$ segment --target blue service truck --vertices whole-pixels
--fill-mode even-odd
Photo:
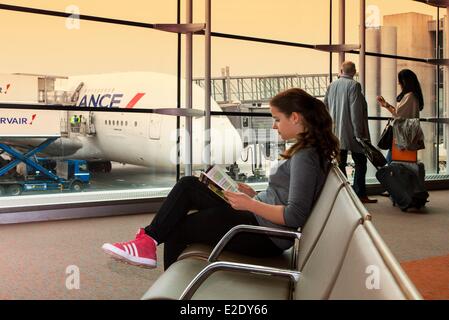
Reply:
[[[0,143],[0,149],[11,155],[14,159],[0,168],[0,195],[7,195],[16,196],[21,194],[26,191],[68,190],[76,192],[82,191],[90,182],[90,174],[85,160],[73,160],[55,161],[44,158],[39,158],[34,155],[42,150],[56,139],[50,138],[34,149],[25,153],[22,153],[7,145]],[[11,174],[11,170],[21,163],[26,163],[26,174],[20,175],[15,173]]]

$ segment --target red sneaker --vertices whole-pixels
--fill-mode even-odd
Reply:
[[[120,260],[128,263],[134,265],[149,268],[155,268],[157,265],[156,244],[154,240],[143,231],[145,230],[141,228],[138,232],[135,239],[131,241],[111,244],[106,243],[101,247],[106,253]]]

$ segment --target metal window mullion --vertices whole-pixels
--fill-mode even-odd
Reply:
[[[436,81],[435,86],[436,94],[436,101],[435,108],[436,106],[435,114],[438,119],[439,117],[439,87],[440,79],[439,75],[440,65],[437,64],[435,67],[436,69]],[[440,58],[439,47],[439,36],[440,22],[439,24],[440,14],[439,7],[436,7],[437,13],[435,39],[436,45],[435,54],[435,58],[438,59]],[[439,128],[439,123],[435,123],[436,129],[436,151],[435,149],[436,154],[435,158],[436,168],[437,174],[439,174]]]
[[[330,5],[329,6],[329,45],[332,45],[332,30],[333,32],[332,23],[333,10],[333,6],[332,4],[333,0],[329,0]],[[333,56],[332,52],[329,52],[329,74],[330,82],[332,82],[332,60]]]
[[[205,0],[205,21],[206,25],[205,34],[205,134],[204,149],[205,163],[208,167],[211,163],[211,131],[210,133],[211,125],[211,117],[210,113],[211,109],[211,0]]]
[[[360,0],[360,34],[359,38],[360,44],[360,51],[359,66],[360,64],[359,73],[359,80],[362,90],[362,92],[365,96],[366,90],[366,35],[366,28],[365,24],[366,8],[366,0]]]
[[[339,10],[339,43],[343,45],[345,44],[345,13],[346,5],[345,0],[340,0],[339,5],[340,3]],[[345,52],[340,52],[339,55],[339,62],[340,66],[341,66],[345,59]]]
[[[187,33],[186,36],[186,103],[186,108],[191,110],[192,106],[192,88],[193,90],[192,82],[193,60],[193,33]],[[191,117],[187,117],[185,121],[186,121],[185,139],[185,153],[184,157],[185,165],[185,175],[188,176],[192,175],[192,145],[193,141],[192,136],[192,126],[193,120]],[[186,23],[192,23],[193,19],[193,0],[186,0]]]
[[[181,63],[182,65],[181,56],[181,34],[178,34],[177,37],[177,109],[181,108]],[[180,130],[181,120],[179,116],[177,116],[176,123],[176,152],[177,156],[176,165],[176,181],[179,181],[180,177],[180,147],[180,140],[181,134]],[[181,0],[177,0],[177,24],[181,23]]]

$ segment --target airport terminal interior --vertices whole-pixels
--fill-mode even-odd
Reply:
[[[0,300],[37,300],[242,299],[246,300],[349,299],[449,300],[449,94],[449,0],[327,0],[303,1],[212,0],[127,1],[128,5],[97,0],[48,1],[0,0],[0,22],[3,32],[0,78]],[[416,158],[392,159],[425,169],[421,174],[429,196],[424,206],[401,209],[378,178],[379,168],[369,162],[366,176],[367,194],[377,203],[362,203],[352,188],[356,164],[349,154],[345,175],[334,166],[303,230],[291,230],[292,235],[302,234],[291,249],[268,261],[233,255],[224,248],[219,257],[212,259],[213,248],[194,243],[166,271],[163,266],[164,244],[157,245],[158,265],[154,270],[116,261],[102,251],[102,244],[131,240],[138,229],[149,225],[179,178],[191,175],[221,184],[206,174],[212,165],[226,173],[231,183],[245,183],[258,192],[266,190],[272,170],[280,163],[280,155],[296,142],[281,139],[274,127],[269,101],[280,92],[299,87],[322,102],[330,85],[339,78],[343,61],[353,61],[357,70],[355,77],[367,102],[369,132],[372,145],[386,157],[388,150],[379,150],[377,143],[392,115],[378,104],[378,95],[395,107],[401,90],[397,74],[406,68],[415,72],[421,86],[424,105],[418,116],[425,147],[414,153]]]

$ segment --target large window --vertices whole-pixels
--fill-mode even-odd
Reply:
[[[170,159],[172,151],[176,158],[176,117],[147,113],[97,112],[95,108],[115,109],[119,106],[125,109],[146,108],[177,108],[177,35],[145,28],[76,19],[78,14],[151,23],[176,23],[176,0],[167,3],[132,1],[127,3],[128,10],[123,10],[123,5],[96,1],[75,1],[67,5],[57,1],[8,1],[11,5],[32,7],[73,14],[70,19],[5,10],[0,10],[0,17],[4,31],[0,59],[4,61],[0,77],[0,102],[48,105],[59,104],[69,105],[79,110],[40,111],[55,116],[44,121],[39,114],[34,120],[33,127],[60,127],[59,138],[29,158],[49,171],[50,175],[23,162],[0,177],[4,182],[0,187],[3,208],[14,207],[28,207],[36,205],[140,199],[165,196],[176,180],[176,159]],[[33,149],[50,136],[36,137],[38,131],[23,130],[14,137],[2,135],[0,142],[9,145],[20,154]],[[24,118],[30,123],[36,110],[15,110],[11,113],[1,109],[0,113],[5,121]],[[9,152],[0,154],[1,167],[16,158]],[[72,181],[84,176],[82,188],[72,187]],[[87,179],[84,169],[86,165],[90,174]],[[82,111],[81,107],[92,107],[87,111]]]
[[[37,167],[22,165],[12,168],[0,178],[20,181],[22,195],[17,196],[10,183],[1,186],[3,207],[56,203],[139,199],[166,196],[178,176],[186,173],[186,118],[154,112],[128,112],[132,109],[152,109],[186,107],[185,82],[177,79],[178,74],[185,76],[186,67],[184,34],[178,54],[178,35],[148,28],[82,20],[77,20],[77,14],[97,16],[148,23],[177,23],[177,1],[128,1],[125,11],[120,3],[109,3],[105,8],[102,1],[79,1],[68,7],[63,7],[56,1],[15,1],[9,4],[73,13],[68,19],[4,10],[0,10],[3,31],[1,60],[5,61],[0,78],[0,102],[49,105],[54,103],[74,106],[45,112],[55,114],[54,123],[47,122],[42,128],[55,126],[60,129],[58,139],[42,150],[32,159],[57,176],[69,181],[77,171],[81,176],[88,168],[90,185],[79,192],[79,188],[42,186],[51,176],[42,177]],[[271,167],[276,163],[279,152],[288,147],[271,128],[268,101],[277,93],[291,87],[300,87],[322,100],[328,84],[338,75],[340,54],[316,50],[315,45],[339,44],[339,1],[232,1],[212,2],[212,98],[211,143],[212,163],[222,164],[237,179],[254,185],[257,190],[265,187]],[[376,143],[389,115],[376,104],[376,96],[382,95],[393,105],[399,92],[396,73],[405,68],[412,69],[420,79],[425,101],[422,125],[426,139],[426,149],[419,152],[419,159],[425,163],[429,179],[442,179],[447,172],[447,124],[440,120],[448,115],[448,67],[429,63],[427,59],[448,58],[447,37],[449,25],[446,10],[407,0],[389,1],[374,0],[366,2],[366,61],[364,89],[369,108],[371,140]],[[204,35],[195,35],[193,43],[193,109],[204,109]],[[203,158],[205,117],[194,117],[192,139],[193,175],[207,168]],[[359,45],[359,0],[347,0],[345,11],[345,43]],[[2,136],[1,141],[22,153],[33,148],[48,137],[37,138],[24,131],[15,137]],[[194,1],[194,23],[204,22],[204,3]],[[360,53],[356,50],[345,54],[345,58],[354,61],[358,68],[362,65]],[[3,165],[14,160],[15,156],[4,152],[0,156]],[[15,116],[25,112],[27,121],[32,121],[33,111],[17,110]],[[375,169],[370,167],[367,182],[378,183],[374,177]],[[183,3],[179,22],[185,22],[185,8]],[[32,181],[43,180],[41,186],[32,187]],[[245,113],[223,115],[223,111]]]

